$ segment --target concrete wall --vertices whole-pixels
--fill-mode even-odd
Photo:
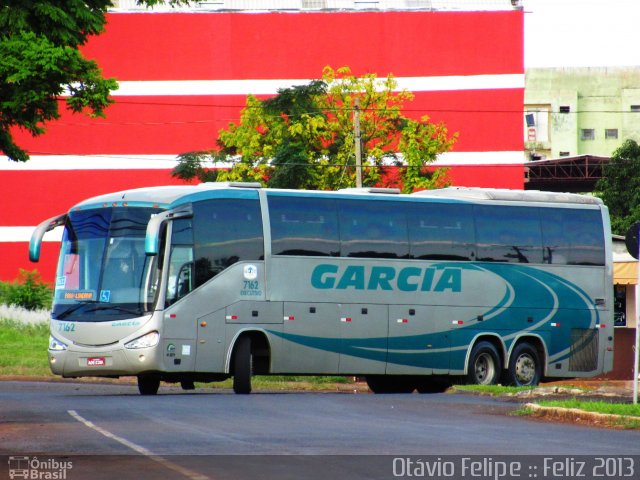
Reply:
[[[525,104],[525,112],[544,110],[548,111],[548,132],[540,132],[537,137],[548,138],[545,142],[529,141],[530,137],[525,135],[525,147],[527,151],[547,159],[586,154],[602,156],[609,156],[628,138],[640,141],[640,111],[632,111],[633,105],[640,109],[640,67],[602,68],[554,68],[530,69],[526,71]],[[594,139],[583,138],[583,129],[593,129]],[[617,138],[605,138],[606,129],[617,130]]]

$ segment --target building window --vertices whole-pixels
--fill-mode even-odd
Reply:
[[[406,0],[405,3],[406,7],[410,9],[432,9],[432,0]]]
[[[325,9],[327,8],[327,4],[326,0],[302,0],[302,9]]]
[[[605,129],[605,139],[618,139],[618,129]]]
[[[633,112],[640,112],[640,105],[631,105],[630,107],[630,111]]]
[[[559,154],[560,157],[566,157],[570,156],[570,152],[566,151],[560,151]]]
[[[354,1],[354,8],[357,9],[378,9],[379,7],[379,1],[371,0],[359,0]]]
[[[581,129],[581,140],[595,140],[595,129]]]
[[[570,106],[560,106],[559,109],[560,113],[570,113]]]
[[[551,109],[551,105],[527,105],[525,111],[524,118],[525,116],[524,129],[525,127],[524,138],[525,142],[549,142],[549,118]]]

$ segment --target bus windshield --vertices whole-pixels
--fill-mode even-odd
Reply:
[[[57,320],[94,322],[118,320],[140,316],[151,312],[156,299],[158,280],[157,256],[149,257],[145,255],[144,242],[147,222],[160,209],[115,207],[71,212],[66,221],[57,272],[52,318]]]

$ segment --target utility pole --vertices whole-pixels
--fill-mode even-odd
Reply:
[[[361,146],[360,118],[360,110],[359,99],[360,98],[356,97],[354,107],[354,129],[355,143],[356,177],[356,188],[362,188],[362,169]]]
[[[640,222],[635,222],[627,232],[625,238],[625,242],[628,252],[638,261],[637,266],[637,281],[635,289],[635,342],[634,356],[633,377],[633,404],[638,405],[639,384],[638,386],[640,371],[640,317],[640,230]]]
[[[639,373],[640,353],[640,272],[640,259],[637,265],[637,281],[635,289],[635,294],[636,312],[635,319],[636,323],[635,328],[635,341],[633,379],[633,404],[638,405],[638,386],[640,371]],[[640,235],[640,223],[635,223],[631,228],[631,230],[635,229],[636,237],[636,243]],[[640,256],[640,243],[637,243],[636,257],[637,261]]]

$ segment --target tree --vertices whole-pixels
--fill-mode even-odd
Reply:
[[[449,136],[445,125],[431,123],[426,115],[419,120],[406,118],[401,112],[405,102],[412,101],[415,95],[405,90],[396,93],[397,83],[392,74],[381,80],[374,73],[355,77],[347,66],[336,70],[325,66],[322,78],[305,85],[282,89],[272,98],[261,100],[252,95],[248,96],[238,124],[233,123],[219,132],[216,148],[209,151],[190,152],[179,156],[179,165],[174,169],[174,176],[187,180],[196,178],[202,181],[259,181],[271,187],[333,189],[355,186],[355,155],[354,116],[357,107],[360,120],[361,141],[364,170],[363,184],[372,186],[381,182],[381,170],[390,164],[402,169],[401,179],[405,192],[432,187],[443,179],[440,173],[433,174],[426,168],[439,154],[450,150],[458,135]],[[232,164],[229,169],[211,169],[218,161]]]
[[[104,116],[104,109],[113,102],[109,97],[110,91],[118,89],[116,79],[105,79],[96,63],[83,57],[78,48],[86,43],[89,37],[103,32],[106,19],[106,11],[112,4],[111,0],[1,0],[0,7],[0,150],[14,161],[27,161],[29,157],[26,151],[15,143],[12,132],[16,128],[21,128],[36,136],[45,132],[45,124],[60,117],[59,104],[61,97],[66,96],[66,105],[71,111],[92,116]],[[162,0],[138,0],[138,4],[153,6]],[[188,0],[171,0],[172,5],[187,4]]]
[[[628,230],[635,222],[640,221],[640,147],[636,141],[627,139],[613,154],[609,163],[603,166],[603,177],[596,185],[597,194],[609,208],[612,230],[613,234],[625,235]]]

